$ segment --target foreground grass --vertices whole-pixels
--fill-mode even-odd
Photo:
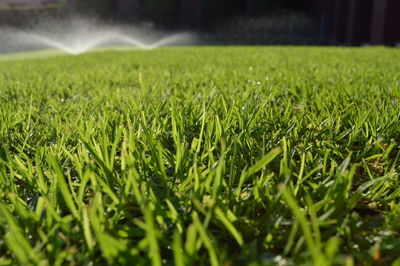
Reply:
[[[204,48],[173,48],[150,51],[110,52],[83,55],[0,62],[0,264],[130,264],[177,265],[202,264],[223,265],[314,264],[320,265],[343,264],[399,264],[400,248],[400,182],[399,178],[400,126],[400,55],[398,50],[381,48],[356,49],[326,48]]]

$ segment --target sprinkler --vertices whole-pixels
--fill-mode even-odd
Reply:
[[[173,46],[194,44],[196,38],[193,34],[187,33],[179,33],[169,34],[147,30],[143,30],[137,27],[122,25],[111,25],[83,19],[77,19],[70,21],[64,21],[44,22],[27,30],[18,30],[7,28],[0,29],[0,53],[10,52],[19,52],[31,50],[51,49],[55,49],[63,51],[69,54],[78,55],[100,47],[112,47],[119,46],[130,47],[140,49],[152,49],[163,46]]]

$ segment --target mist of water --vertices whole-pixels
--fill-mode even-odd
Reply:
[[[196,38],[193,34],[185,33],[178,33],[168,34],[138,27],[123,25],[113,25],[100,23],[96,21],[85,19],[75,19],[66,21],[47,21],[29,28],[28,30],[20,30],[8,28],[0,28],[0,53],[18,52],[30,50],[47,49],[57,49],[75,55],[84,53],[98,47],[125,46],[143,49],[152,49],[163,46],[191,45],[196,43]]]

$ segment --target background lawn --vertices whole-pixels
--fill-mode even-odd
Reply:
[[[218,265],[318,264],[370,264],[389,265],[400,256],[400,50],[387,48],[247,47],[182,47],[151,50],[109,51],[73,56],[64,55],[20,60],[10,57],[0,62],[0,264],[64,264],[87,265],[95,264]]]

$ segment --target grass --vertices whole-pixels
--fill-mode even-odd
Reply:
[[[62,55],[64,54],[63,52],[56,50],[52,50],[47,50],[31,51],[27,52],[13,53],[0,54],[0,62],[9,61],[15,61],[31,59],[36,59],[46,57],[50,57]]]
[[[45,265],[75,264],[202,265],[292,265],[303,264],[326,265],[400,265],[400,181],[399,177],[400,131],[400,54],[398,50],[386,48],[250,47],[194,47],[190,48],[167,48],[148,51],[102,52],[77,56],[62,56],[0,61],[0,264]]]

